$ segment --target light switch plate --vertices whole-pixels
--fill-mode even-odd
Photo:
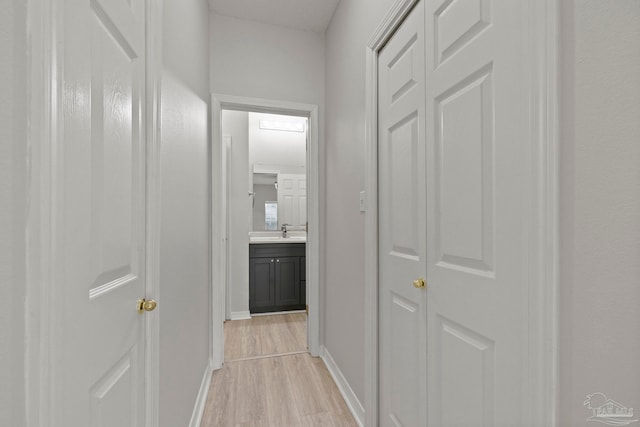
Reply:
[[[359,200],[360,212],[365,212],[366,210],[366,191],[361,191]]]

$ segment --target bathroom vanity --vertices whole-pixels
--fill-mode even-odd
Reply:
[[[287,238],[270,240],[266,239],[251,239],[249,250],[249,308],[251,313],[263,313],[306,309],[306,246],[305,239]]]

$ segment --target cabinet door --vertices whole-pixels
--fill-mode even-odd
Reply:
[[[271,258],[249,258],[250,267],[249,276],[250,294],[249,303],[251,312],[260,312],[267,311],[273,308],[276,304],[275,273],[275,259]]]
[[[300,304],[306,307],[307,300],[306,297],[306,257],[300,257],[300,292],[301,290],[300,297]]]
[[[279,307],[287,307],[301,304],[300,273],[300,266],[299,257],[283,257],[276,260],[276,277],[275,281],[276,285],[276,305]]]

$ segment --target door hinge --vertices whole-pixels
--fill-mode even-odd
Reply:
[[[306,308],[306,313],[308,316],[309,312],[309,306],[307,303]]]

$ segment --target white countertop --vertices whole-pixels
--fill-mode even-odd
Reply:
[[[260,244],[283,243],[306,243],[307,232],[303,231],[287,231],[287,237],[283,237],[281,231],[256,231],[249,233],[249,244]]]

